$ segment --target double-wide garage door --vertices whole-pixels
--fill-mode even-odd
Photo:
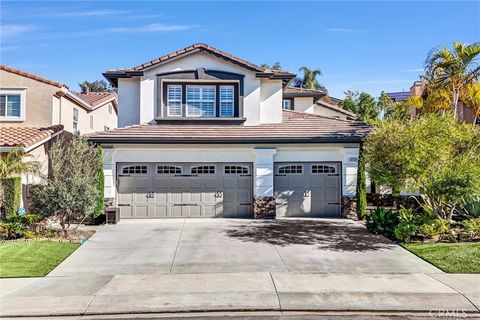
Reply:
[[[121,218],[159,218],[212,217],[250,217],[252,206],[252,165],[248,163],[120,163],[117,168],[118,176],[118,204]]]
[[[276,213],[277,217],[337,217],[341,216],[341,186],[340,163],[308,162],[295,162],[293,163],[276,163],[274,167],[275,172],[274,185],[277,208]]]

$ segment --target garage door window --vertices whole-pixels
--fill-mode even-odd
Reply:
[[[303,172],[303,165],[288,165],[284,166],[280,166],[278,170],[278,173],[281,174],[302,174]]]
[[[243,166],[225,166],[224,173],[227,174],[248,174],[248,168]]]
[[[191,168],[191,174],[215,174],[215,166],[197,166]]]
[[[136,165],[132,166],[127,166],[122,168],[122,173],[125,174],[147,174],[147,166],[145,165]]]
[[[312,165],[312,174],[332,173],[334,173],[336,172],[336,168],[332,166],[324,165]]]
[[[165,166],[161,165],[163,166],[157,166],[157,174],[181,174],[182,169],[180,167],[170,166]]]

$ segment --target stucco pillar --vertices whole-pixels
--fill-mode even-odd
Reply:
[[[115,184],[116,176],[115,168],[114,155],[115,149],[111,148],[103,148],[103,156],[104,178],[104,197],[114,199],[116,198],[116,189]]]
[[[273,183],[274,179],[274,156],[277,151],[276,148],[255,148],[254,151],[255,158],[254,169],[254,204],[253,208],[254,214],[254,218],[275,218],[276,205],[274,195]]]
[[[343,175],[342,198],[342,216],[349,218],[356,218],[356,191],[357,171],[358,167],[359,147],[349,147],[344,149],[344,158],[342,162],[343,171]]]

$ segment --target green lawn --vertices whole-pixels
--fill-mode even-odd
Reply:
[[[67,243],[48,241],[40,241],[38,242],[16,242],[0,243],[0,277],[42,277],[47,274],[80,246],[76,243]]]
[[[446,272],[451,273],[480,273],[480,242],[468,242],[466,243],[416,243],[404,244],[403,246],[408,250]]]

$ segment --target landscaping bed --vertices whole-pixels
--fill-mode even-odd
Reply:
[[[0,277],[4,278],[9,277],[42,277],[46,275],[71,254],[81,245],[79,243],[71,242],[47,241],[17,241],[15,242],[8,242],[0,243]]]
[[[444,271],[450,273],[480,273],[480,242],[465,242],[461,243],[409,243],[403,244],[403,247]]]

